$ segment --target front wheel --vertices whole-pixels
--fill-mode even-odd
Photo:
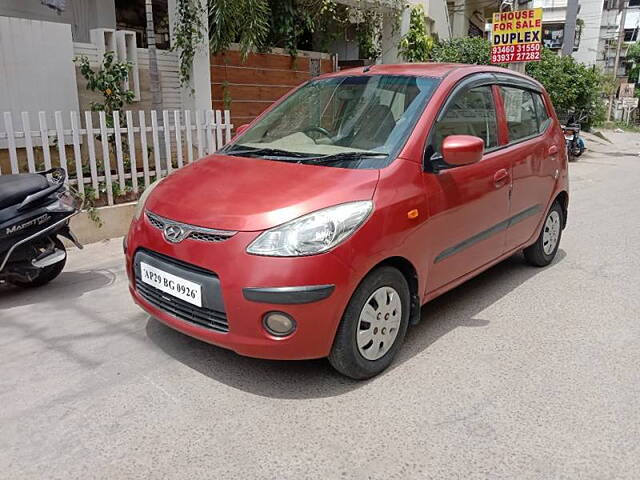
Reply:
[[[543,227],[538,238],[534,244],[524,249],[524,256],[528,263],[535,266],[541,267],[549,265],[553,260],[557,252],[561,237],[564,220],[564,214],[559,202],[554,202],[545,219]]]
[[[341,373],[351,378],[359,380],[370,378],[380,373],[388,367],[402,344],[408,325],[410,309],[410,293],[407,281],[401,272],[392,267],[381,267],[369,273],[357,288],[348,304],[337,332],[329,358],[331,365]]]

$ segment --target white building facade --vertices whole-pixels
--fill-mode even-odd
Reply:
[[[624,29],[623,36],[623,40],[618,67],[616,74],[618,78],[626,76],[627,72],[626,58],[628,47],[632,44],[640,41],[640,0],[630,0],[626,12],[624,24],[622,26],[622,8],[623,4],[622,0],[605,0],[602,16],[596,64],[607,73],[613,73],[617,44],[620,33],[620,28]]]

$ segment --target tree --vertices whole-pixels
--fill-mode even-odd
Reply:
[[[408,31],[402,38],[399,45],[399,52],[403,59],[408,62],[424,62],[428,61],[434,44],[433,40],[428,33],[423,6],[420,3],[412,7],[410,14],[410,21]]]
[[[381,48],[382,22],[390,8],[393,28],[397,28],[405,0],[385,0],[344,2],[340,0],[177,0],[176,17],[173,32],[173,48],[180,52],[180,77],[183,84],[188,82],[195,50],[205,40],[202,33],[202,17],[208,18],[209,30],[209,48],[212,54],[224,53],[234,43],[238,43],[244,58],[251,51],[265,51],[272,47],[284,48],[294,57],[298,48],[312,48],[312,32],[321,38],[319,44],[325,46],[338,38],[342,31],[343,39],[354,26],[362,55],[373,60],[382,53]]]
[[[635,43],[629,47],[627,53],[626,57],[626,61],[632,65],[629,71],[628,78],[630,83],[637,83],[639,78],[640,68],[640,43]]]
[[[548,49],[544,49],[541,54],[541,60],[537,62],[529,62],[526,67],[526,73],[542,83],[549,94],[556,110],[561,113],[566,113],[573,110],[580,115],[586,116],[586,120],[581,122],[587,126],[604,119],[604,110],[602,96],[605,77],[596,69],[577,62],[570,56],[560,56]]]
[[[251,49],[263,49],[269,30],[269,18],[270,12],[268,0],[208,0],[209,34],[210,51],[214,54],[220,53],[228,49],[231,43],[236,42],[240,44],[242,56],[246,56]]]
[[[456,38],[443,41],[435,45],[431,52],[431,60],[435,62],[457,63],[476,64],[490,64],[491,54],[491,45],[489,41],[480,37],[467,37],[463,38]]]
[[[132,103],[134,96],[134,92],[130,90],[125,90],[123,86],[127,78],[132,65],[128,62],[120,62],[114,59],[115,55],[114,51],[106,51],[101,64],[97,69],[91,67],[88,57],[82,56],[75,58],[74,62],[78,64],[81,75],[87,80],[87,89],[100,94],[103,98],[103,102],[91,102],[90,107],[92,111],[105,111],[107,126],[113,127],[113,112],[118,111],[122,115],[122,108],[126,105]]]

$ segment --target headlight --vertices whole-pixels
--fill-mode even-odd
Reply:
[[[317,254],[327,251],[342,242],[348,237],[366,220],[372,209],[373,205],[372,201],[357,201],[326,208],[303,216],[284,224],[264,232],[248,246],[247,252],[251,254],[270,256],[301,256]]]
[[[161,180],[160,178],[149,185],[149,187],[145,189],[141,196],[139,198],[138,202],[136,206],[134,217],[137,221],[139,219],[144,209],[145,204],[147,199],[151,193],[158,185]]]

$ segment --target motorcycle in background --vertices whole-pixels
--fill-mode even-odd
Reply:
[[[584,139],[580,134],[582,130],[581,126],[582,122],[586,122],[588,119],[588,115],[584,112],[570,108],[568,111],[559,113],[558,116],[563,123],[562,128],[564,132],[566,142],[568,157],[568,161],[576,161],[584,152],[586,147]]]
[[[581,128],[580,124],[572,123],[562,127],[563,129],[568,153],[569,161],[576,161],[579,156],[581,156],[585,149],[585,143],[583,139],[580,135]]]
[[[64,169],[56,168],[39,173],[25,174],[0,175],[0,280],[23,287],[33,287],[43,285],[54,279],[62,272],[67,258],[66,249],[60,237],[68,238],[79,248],[83,248],[69,228],[69,220],[80,211],[81,205],[65,186],[66,173]]]

